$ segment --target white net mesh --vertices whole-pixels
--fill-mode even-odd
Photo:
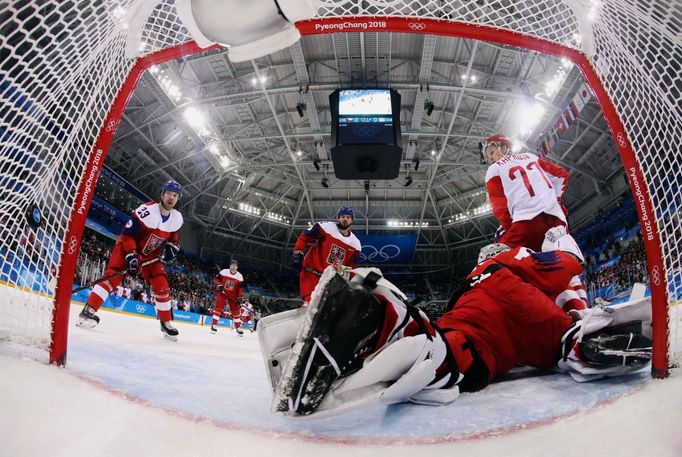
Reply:
[[[1,53],[0,76],[0,190],[3,196],[0,208],[0,281],[4,286],[0,309],[0,328],[9,329],[14,337],[41,347],[49,346],[52,315],[51,298],[60,269],[59,262],[72,207],[89,156],[110,107],[135,62],[125,57],[126,23],[131,1],[102,1],[84,2],[44,0],[0,2]],[[681,174],[668,171],[681,169],[679,147],[682,143],[680,49],[681,20],[678,0],[659,0],[645,3],[626,0],[455,1],[451,0],[370,0],[365,2],[328,0],[320,2],[318,16],[328,19],[353,16],[398,16],[463,22],[502,29],[584,51],[598,74],[623,123],[644,176],[657,223],[664,264],[668,309],[673,314],[682,293],[680,282],[680,223],[677,208],[680,203]],[[173,0],[160,1],[143,27],[141,51],[145,55],[189,40],[176,14]],[[32,203],[43,209],[46,223],[37,231],[27,226],[24,215]],[[670,318],[670,356],[676,361],[682,340],[677,317]]]

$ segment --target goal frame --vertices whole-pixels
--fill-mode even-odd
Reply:
[[[449,20],[409,17],[385,16],[349,16],[345,17],[321,18],[295,23],[302,36],[340,33],[340,24],[350,24],[346,32],[387,32],[436,35],[479,40],[513,46],[567,59],[578,67],[602,110],[617,146],[636,205],[645,246],[652,301],[652,327],[653,343],[652,376],[659,378],[668,377],[668,308],[664,266],[660,239],[648,189],[628,135],[614,104],[604,88],[596,70],[583,52],[548,40],[494,27]],[[87,211],[77,211],[77,207],[89,208],[96,182],[124,110],[144,71],[154,65],[214,49],[220,47],[201,48],[192,40],[139,58],[123,83],[100,129],[95,143],[90,153],[74,202],[61,253],[61,266],[54,301],[49,362],[63,365],[66,361],[69,313],[72,287]]]

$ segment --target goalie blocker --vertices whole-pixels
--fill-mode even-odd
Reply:
[[[440,405],[454,401],[461,393],[483,389],[497,375],[503,374],[491,361],[476,335],[468,335],[452,326],[452,309],[435,325],[420,311],[404,304],[405,297],[400,290],[382,277],[379,269],[354,269],[348,282],[328,267],[314,292],[309,307],[266,317],[261,320],[260,344],[274,391],[272,410],[290,416],[325,417],[372,404],[388,404],[408,401],[421,404]],[[579,381],[584,381],[629,373],[638,370],[648,363],[651,353],[650,339],[640,334],[641,325],[630,325],[625,322],[646,320],[649,307],[646,299],[607,310],[598,308],[582,311],[575,322],[564,313],[565,320],[554,326],[562,330],[553,333],[554,344],[541,346],[542,355],[535,354],[535,363],[521,356],[509,361],[544,368],[558,366]],[[461,319],[462,328],[467,328],[465,319]],[[557,310],[550,300],[550,309]],[[538,363],[544,358],[551,362]]]

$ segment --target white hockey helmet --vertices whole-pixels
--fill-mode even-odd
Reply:
[[[503,252],[511,251],[511,248],[505,244],[501,243],[493,243],[483,247],[479,252],[478,261],[479,264],[486,260],[494,257]]]

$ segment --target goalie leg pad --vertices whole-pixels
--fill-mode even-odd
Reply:
[[[296,335],[301,327],[306,311],[304,307],[267,316],[258,321],[258,336],[260,349],[266,365],[266,371],[269,375],[273,391],[279,381],[284,363],[288,360],[292,346],[296,339]]]
[[[303,323],[275,390],[272,406],[272,410],[290,414],[310,414],[318,407],[331,388],[333,382],[342,375],[348,374],[359,367],[359,357],[372,349],[383,323],[385,315],[385,305],[363,287],[354,286],[328,268],[322,276],[310,303]]]
[[[400,338],[388,344],[379,352],[368,359],[359,371],[337,380],[333,383],[332,388],[312,414],[304,417],[324,418],[350,411],[358,408],[381,404],[388,404],[408,401],[415,403],[429,405],[442,405],[454,401],[459,395],[459,389],[456,385],[447,389],[439,388],[433,383],[438,368],[444,360],[446,351],[444,341],[439,338],[430,338],[424,334]]]

